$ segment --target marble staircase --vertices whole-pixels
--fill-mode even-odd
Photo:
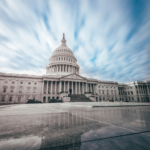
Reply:
[[[88,98],[83,94],[70,94],[68,95],[70,98],[70,102],[91,102],[93,101]]]

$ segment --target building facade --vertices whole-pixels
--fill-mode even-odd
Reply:
[[[50,57],[48,65],[46,67],[46,75],[40,76],[32,75],[18,74],[4,73],[0,73],[0,104],[9,103],[26,103],[26,99],[35,99],[39,100],[43,102],[49,102],[50,99],[60,99],[65,100],[68,96],[68,94],[83,94],[89,98],[93,101],[116,101],[121,102],[125,101],[132,102],[150,102],[150,81],[137,81],[124,84],[119,84],[118,82],[108,81],[103,81],[95,79],[87,78],[79,75],[80,68],[74,55],[71,49],[67,47],[65,37],[63,33],[63,38],[61,41],[61,46],[55,49],[51,57]]]

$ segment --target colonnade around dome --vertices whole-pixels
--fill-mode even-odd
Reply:
[[[79,74],[79,68],[75,66],[71,65],[66,65],[68,64],[64,65],[60,64],[61,65],[58,64],[56,65],[52,65],[47,68],[47,70],[46,74],[59,73],[71,73],[69,74],[74,73]]]

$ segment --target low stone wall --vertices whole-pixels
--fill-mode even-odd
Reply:
[[[95,96],[90,96],[93,94],[89,93],[87,93],[83,95],[87,96],[86,97],[95,102],[96,100]]]
[[[96,100],[95,96],[89,96],[88,98],[93,101],[95,102]]]
[[[70,97],[63,97],[63,102],[70,102]]]

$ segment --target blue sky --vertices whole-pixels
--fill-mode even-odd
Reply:
[[[127,82],[141,80],[150,80],[150,0],[88,0],[11,0],[1,0],[0,3],[0,72],[13,73],[28,74],[41,75],[46,74],[46,66],[53,51],[60,45],[60,41],[64,31],[66,38],[68,47],[72,49],[80,67],[80,75],[101,80],[111,80],[119,82]]]

